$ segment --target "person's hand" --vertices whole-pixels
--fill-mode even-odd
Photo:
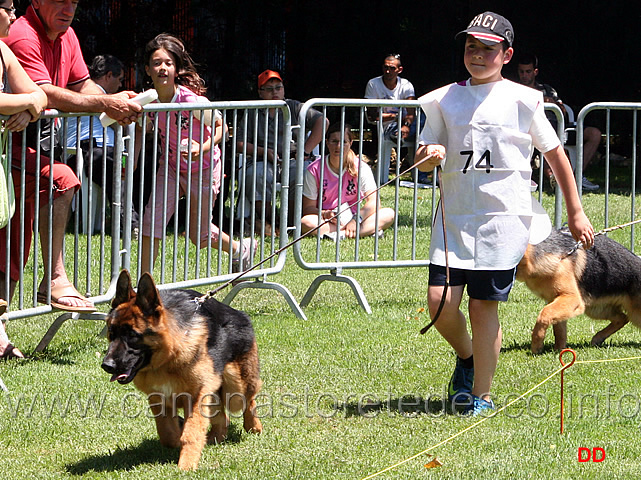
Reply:
[[[191,157],[191,161],[198,162],[200,153],[200,143],[192,139],[191,142],[191,149],[188,145],[189,139],[183,139],[180,144],[181,156],[184,161],[188,161],[188,157]]]
[[[438,165],[445,157],[446,152],[444,145],[428,145],[426,151],[428,159],[436,160]]]
[[[142,106],[132,100],[137,94],[132,91],[124,91],[112,95],[108,95],[108,103],[105,112],[108,116],[116,121],[123,126],[126,126],[137,121],[137,119],[141,116]]]
[[[425,145],[419,148],[419,152],[425,156],[415,164],[420,165],[419,170],[423,171],[427,171],[432,170],[441,164],[442,160],[445,158],[446,152],[444,145],[433,144],[431,145]]]
[[[335,212],[332,210],[322,210],[321,215],[321,216],[324,221],[328,221],[329,220],[328,224],[337,224],[337,223],[339,219]]]
[[[273,149],[271,148],[267,148],[267,159],[269,162],[273,162],[275,157],[275,153]],[[276,157],[277,162],[278,161],[278,157]]]
[[[583,211],[581,211],[572,218],[568,218],[568,224],[574,240],[582,242],[584,249],[588,250],[593,247],[595,234],[593,226]]]
[[[350,238],[352,239],[356,237],[356,230],[357,226],[356,223],[357,219],[353,218],[342,228],[344,230],[346,238]]]
[[[36,97],[33,93],[29,94],[30,102],[27,108],[27,112],[31,115],[31,122],[35,122],[40,116],[44,108],[42,104]]]
[[[26,111],[19,112],[12,115],[6,120],[5,124],[5,128],[13,132],[19,132],[25,129],[32,120],[32,115],[29,110],[24,110]]]

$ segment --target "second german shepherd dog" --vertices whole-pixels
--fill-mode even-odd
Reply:
[[[211,298],[201,303],[196,298],[201,296],[198,292],[182,290],[158,291],[151,276],[144,273],[139,280],[137,292],[133,290],[128,272],[124,269],[118,278],[116,292],[107,321],[109,347],[101,367],[112,375],[111,380],[124,384],[133,381],[136,387],[146,394],[155,420],[161,445],[180,449],[178,467],[186,471],[197,468],[205,443],[221,442],[227,434],[228,418],[225,409],[234,412],[243,411],[244,429],[249,432],[261,433],[263,427],[255,412],[256,406],[255,398],[261,387],[257,346],[250,318],[245,314]],[[178,416],[177,409],[184,409],[184,421]]]
[[[549,326],[553,326],[555,337],[555,349],[566,348],[567,336],[566,320],[583,313],[594,319],[610,320],[610,324],[593,336],[591,345],[601,345],[608,337],[630,322],[641,329],[641,259],[620,244],[602,235],[596,236],[593,248],[589,250],[575,249],[576,242],[567,230],[555,231],[544,241],[536,245],[529,245],[517,268],[516,278],[525,283],[530,290],[548,303],[541,311],[532,332],[531,349],[533,353],[541,353],[546,330]]]

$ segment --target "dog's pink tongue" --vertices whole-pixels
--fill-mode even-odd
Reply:
[[[113,374],[110,380],[112,382],[118,380],[124,380],[128,378],[128,374],[124,373],[119,374],[115,373],[117,374]]]

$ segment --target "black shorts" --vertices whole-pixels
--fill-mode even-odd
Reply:
[[[458,286],[467,285],[468,297],[479,300],[500,301],[507,301],[509,293],[514,283],[516,267],[508,270],[469,270],[453,268],[450,267],[450,286]],[[446,282],[446,267],[430,263],[429,268],[429,277],[428,284],[436,286],[444,286]]]

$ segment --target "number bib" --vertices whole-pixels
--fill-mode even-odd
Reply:
[[[530,131],[536,109],[542,102],[541,92],[504,80],[499,82],[475,86],[451,85],[427,95],[428,102],[422,106],[426,112],[428,128],[422,132],[421,140],[427,143],[440,143],[446,146],[447,156],[442,165],[442,178],[450,265],[457,268],[484,270],[503,270],[515,267],[527,247],[532,216],[531,175],[530,159],[533,149]],[[435,263],[445,265],[442,225],[440,218],[435,221],[431,244],[431,260]]]

